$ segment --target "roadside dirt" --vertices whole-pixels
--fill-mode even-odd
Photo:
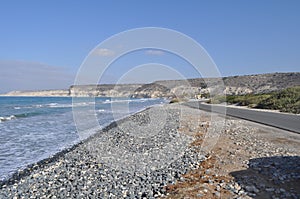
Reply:
[[[242,198],[261,198],[265,199],[286,198],[300,198],[300,135],[238,119],[228,117],[226,120],[226,125],[214,147],[206,156],[206,160],[200,163],[198,168],[184,175],[182,179],[175,184],[166,186],[168,194],[165,198]],[[201,154],[201,145],[209,127],[211,118],[209,114],[199,110],[188,110],[182,117],[180,132],[194,136],[195,140],[191,143],[191,147],[198,147]],[[289,161],[289,165],[284,163]]]

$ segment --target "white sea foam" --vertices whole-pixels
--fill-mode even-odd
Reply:
[[[16,101],[8,101],[0,100],[4,105],[0,107],[1,112],[0,123],[0,131],[2,135],[1,140],[6,145],[0,144],[0,154],[7,154],[0,163],[0,179],[6,176],[10,176],[16,170],[29,164],[34,163],[40,160],[56,153],[63,147],[70,146],[75,143],[92,135],[115,120],[125,117],[133,112],[139,111],[153,104],[161,102],[150,99],[120,99],[95,98],[96,103],[92,100],[83,101],[82,98],[72,102],[69,98],[64,99],[42,98],[23,98],[20,102],[16,97]],[[87,122],[84,133],[76,134],[76,127],[73,120],[71,107],[78,107],[79,111],[83,111],[82,116],[97,113],[96,117],[100,126],[94,128],[90,128],[91,124]],[[129,109],[122,108],[124,102],[124,108],[128,105],[126,102],[131,103]],[[112,111],[111,103],[117,103],[115,108]],[[122,106],[118,109],[118,105]]]
[[[16,119],[16,116],[14,115],[10,115],[12,116],[4,117],[0,117],[0,122],[8,121],[11,120]]]

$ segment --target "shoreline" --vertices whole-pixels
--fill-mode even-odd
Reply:
[[[240,198],[244,199],[255,198],[270,198],[274,195],[280,197],[300,197],[298,187],[300,177],[297,168],[299,168],[300,135],[274,128],[239,119],[227,117],[225,127],[212,151],[208,154],[202,154],[201,145],[210,124],[209,120],[211,113],[187,107],[180,104],[165,104],[160,107],[152,107],[129,116],[112,123],[106,127],[70,149],[58,154],[49,161],[40,162],[40,165],[35,165],[28,172],[9,184],[0,186],[0,197],[9,198],[18,197],[50,197],[55,196],[59,198],[93,197],[98,198],[168,198],[173,199],[186,197],[195,198]],[[123,162],[125,167],[128,159],[127,154],[120,156],[122,160],[114,159],[115,156],[109,156],[114,160],[121,161],[120,167],[102,161],[98,157],[103,154],[98,149],[100,143],[108,146],[107,150],[114,147],[131,150],[142,154],[155,145],[154,149],[164,145],[170,139],[181,135],[187,135],[192,138],[182,154],[173,161],[162,167],[141,172],[134,170],[133,172],[122,170]],[[131,128],[130,121],[136,121],[139,127],[149,123],[148,116],[152,110],[159,122],[163,119],[161,110],[166,110],[167,118],[163,128],[159,133],[146,139],[139,139],[132,141],[131,131],[139,132],[138,128]],[[151,132],[156,130],[156,126],[150,125],[147,131]],[[137,156],[137,164],[142,164],[143,160]],[[173,148],[167,148],[170,152]]]
[[[110,127],[116,122],[120,122],[130,116],[146,110],[152,107],[156,106],[160,106],[162,104],[155,104],[148,106],[139,108],[139,110],[132,112],[127,113],[127,115],[121,117],[114,121],[112,120],[105,123],[100,126],[98,127],[100,128],[91,129],[91,135],[82,139],[78,138],[71,143],[66,143],[62,146],[51,152],[49,155],[38,158],[32,161],[30,160],[28,164],[23,164],[17,167],[14,167],[14,170],[10,170],[2,176],[1,177],[0,181],[0,185],[5,184],[7,184],[7,181],[13,182],[21,177],[25,174],[26,175],[34,166],[43,164],[46,162],[51,162],[56,159],[60,157],[62,155],[72,150],[78,146],[79,145],[83,143],[92,136],[108,128],[112,128],[114,127]],[[19,119],[18,115],[11,115],[12,119]],[[20,98],[14,96],[10,98]],[[68,101],[72,99],[73,98],[67,98]],[[78,136],[78,133],[76,129],[76,133]],[[32,97],[35,98],[39,98],[37,97]],[[46,97],[44,98],[48,98],[50,97]],[[101,97],[98,98],[102,99]],[[2,123],[1,120],[0,123]],[[3,97],[6,98],[8,97]]]
[[[15,196],[19,197],[47,195],[51,193],[53,196],[66,197],[73,197],[83,194],[87,196],[81,189],[84,184],[90,181],[86,179],[89,175],[93,183],[88,186],[97,186],[98,191],[94,191],[90,194],[96,194],[97,198],[107,198],[112,194],[117,198],[128,196],[160,197],[166,193],[165,186],[169,183],[175,183],[178,178],[192,168],[196,168],[199,163],[205,159],[205,156],[198,154],[192,149],[183,145],[183,151],[179,153],[179,156],[175,155],[171,162],[162,160],[164,165],[160,167],[160,163],[152,162],[152,158],[156,158],[161,161],[161,156],[153,156],[143,171],[145,161],[141,160],[147,151],[152,154],[157,155],[156,150],[160,151],[162,147],[169,151],[178,152],[176,146],[177,141],[182,140],[182,136],[178,131],[180,110],[179,105],[172,106],[167,104],[162,106],[149,108],[112,123],[100,131],[81,142],[68,149],[63,150],[50,158],[42,160],[35,164],[31,165],[23,172],[19,172],[7,181],[3,182],[0,188],[0,197],[9,198]],[[131,131],[145,133],[144,130],[151,132],[158,126],[150,125],[148,129],[133,129],[130,122],[137,122],[138,126],[142,126],[149,123],[148,118],[152,111],[159,113],[164,110],[166,111],[167,121],[157,135],[153,135],[148,138],[138,137],[133,141]],[[126,155],[119,156],[123,158],[119,165],[114,164],[119,161],[118,156],[113,164],[106,162],[98,157],[97,147],[102,147],[102,144],[108,146],[107,151],[116,147],[120,149],[126,149],[129,153]],[[159,114],[153,119],[163,120],[163,114]],[[74,184],[71,186],[60,182],[68,181],[71,179],[76,179],[68,182]],[[56,189],[48,183],[53,183],[62,188]],[[51,192],[41,192],[37,190],[47,188]],[[165,144],[169,142],[175,144],[169,145],[166,149]],[[104,139],[105,140],[100,146],[98,142]],[[125,189],[124,182],[126,185],[126,193],[121,191]],[[65,188],[72,189],[67,192]],[[170,142],[173,138],[176,142]],[[172,157],[168,155],[164,158]],[[120,175],[124,177],[115,177]],[[65,190],[62,194],[61,190]]]
[[[46,164],[53,162],[59,159],[59,158],[72,151],[81,145],[83,145],[94,137],[101,133],[109,130],[113,128],[117,127],[118,123],[121,123],[127,120],[129,117],[134,115],[145,111],[151,108],[156,106],[160,106],[160,104],[155,104],[157,105],[152,105],[148,107],[142,109],[138,111],[118,119],[118,120],[110,122],[103,126],[103,127],[94,131],[97,131],[88,137],[68,147],[62,149],[62,150],[55,153],[46,158],[40,160],[34,163],[24,166],[24,168],[19,169],[12,174],[6,179],[2,180],[0,180],[0,188],[4,185],[10,185],[18,181],[23,177],[30,175],[34,170],[34,169],[38,167],[41,168]]]

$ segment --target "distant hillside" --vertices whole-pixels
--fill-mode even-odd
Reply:
[[[129,84],[115,85],[111,84],[103,85],[79,85],[81,86],[73,85],[67,90],[37,91],[32,91],[28,92],[24,91],[20,92],[11,92],[5,95],[8,96],[95,96],[118,97],[135,97],[139,98],[144,97],[148,98],[163,97],[173,97],[177,96],[182,97],[193,98],[197,95],[205,96],[217,89],[220,89],[220,83],[223,79],[225,90],[222,91],[228,95],[254,94],[263,93],[268,93],[274,91],[279,91],[291,87],[300,86],[300,72],[295,72],[293,73],[276,73],[252,75],[237,76],[218,78],[202,78],[183,80],[174,80],[158,81],[148,84]]]
[[[110,84],[107,84],[103,85],[74,85],[69,88],[70,94],[70,96],[90,96],[109,97],[126,97],[131,96],[133,92],[137,89],[143,85],[139,84],[124,84],[116,85]]]
[[[62,96],[69,96],[70,94],[69,88],[64,90],[48,90],[30,91],[13,91],[6,94],[0,96],[44,96],[48,97],[55,96],[59,97]]]
[[[190,96],[191,97],[197,94],[206,94],[210,93],[213,89],[218,89],[221,81],[223,81],[225,89],[224,93],[228,95],[235,95],[264,93],[268,93],[274,91],[278,91],[283,89],[300,85],[300,73],[299,72],[295,73],[277,73],[263,74],[253,75],[237,76],[218,78],[202,78],[183,80],[177,80],[157,81],[153,83],[144,85],[138,91],[145,96],[149,96],[154,93],[154,91],[160,95],[169,95],[173,94]],[[158,89],[159,85],[166,89]]]
[[[243,88],[250,89],[252,94],[253,93],[266,93],[268,92],[280,90],[291,87],[298,86],[300,85],[300,72],[296,72],[298,73],[275,73],[265,74],[253,75],[241,76],[227,77],[223,78],[223,80],[226,86],[238,88]]]

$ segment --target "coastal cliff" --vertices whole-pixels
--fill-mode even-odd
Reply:
[[[71,95],[70,94],[69,88],[64,90],[48,90],[30,91],[14,91],[7,93],[1,96],[33,96],[31,97],[38,96],[43,96],[48,97],[55,96],[59,97],[60,96],[62,97]]]
[[[172,80],[158,81],[147,84],[121,84],[113,85],[115,84],[93,85],[72,85],[69,89],[63,90],[24,91],[13,91],[1,96],[75,96],[82,97],[86,96],[107,97],[124,97],[147,98],[165,97],[170,98],[176,96],[180,96],[194,99],[195,95],[206,96],[214,90],[219,88],[221,81],[223,81],[225,90],[223,92],[229,95],[236,95],[264,93],[281,90],[287,88],[300,85],[300,72],[294,72],[292,73],[275,73],[226,77],[220,78],[200,78],[184,80]]]
[[[135,90],[141,86],[143,85],[139,84],[116,84],[118,85],[110,84],[106,84],[104,85],[73,85],[69,88],[70,94],[68,95],[72,96],[76,96],[81,97],[88,96],[107,97],[127,97],[131,95]]]

